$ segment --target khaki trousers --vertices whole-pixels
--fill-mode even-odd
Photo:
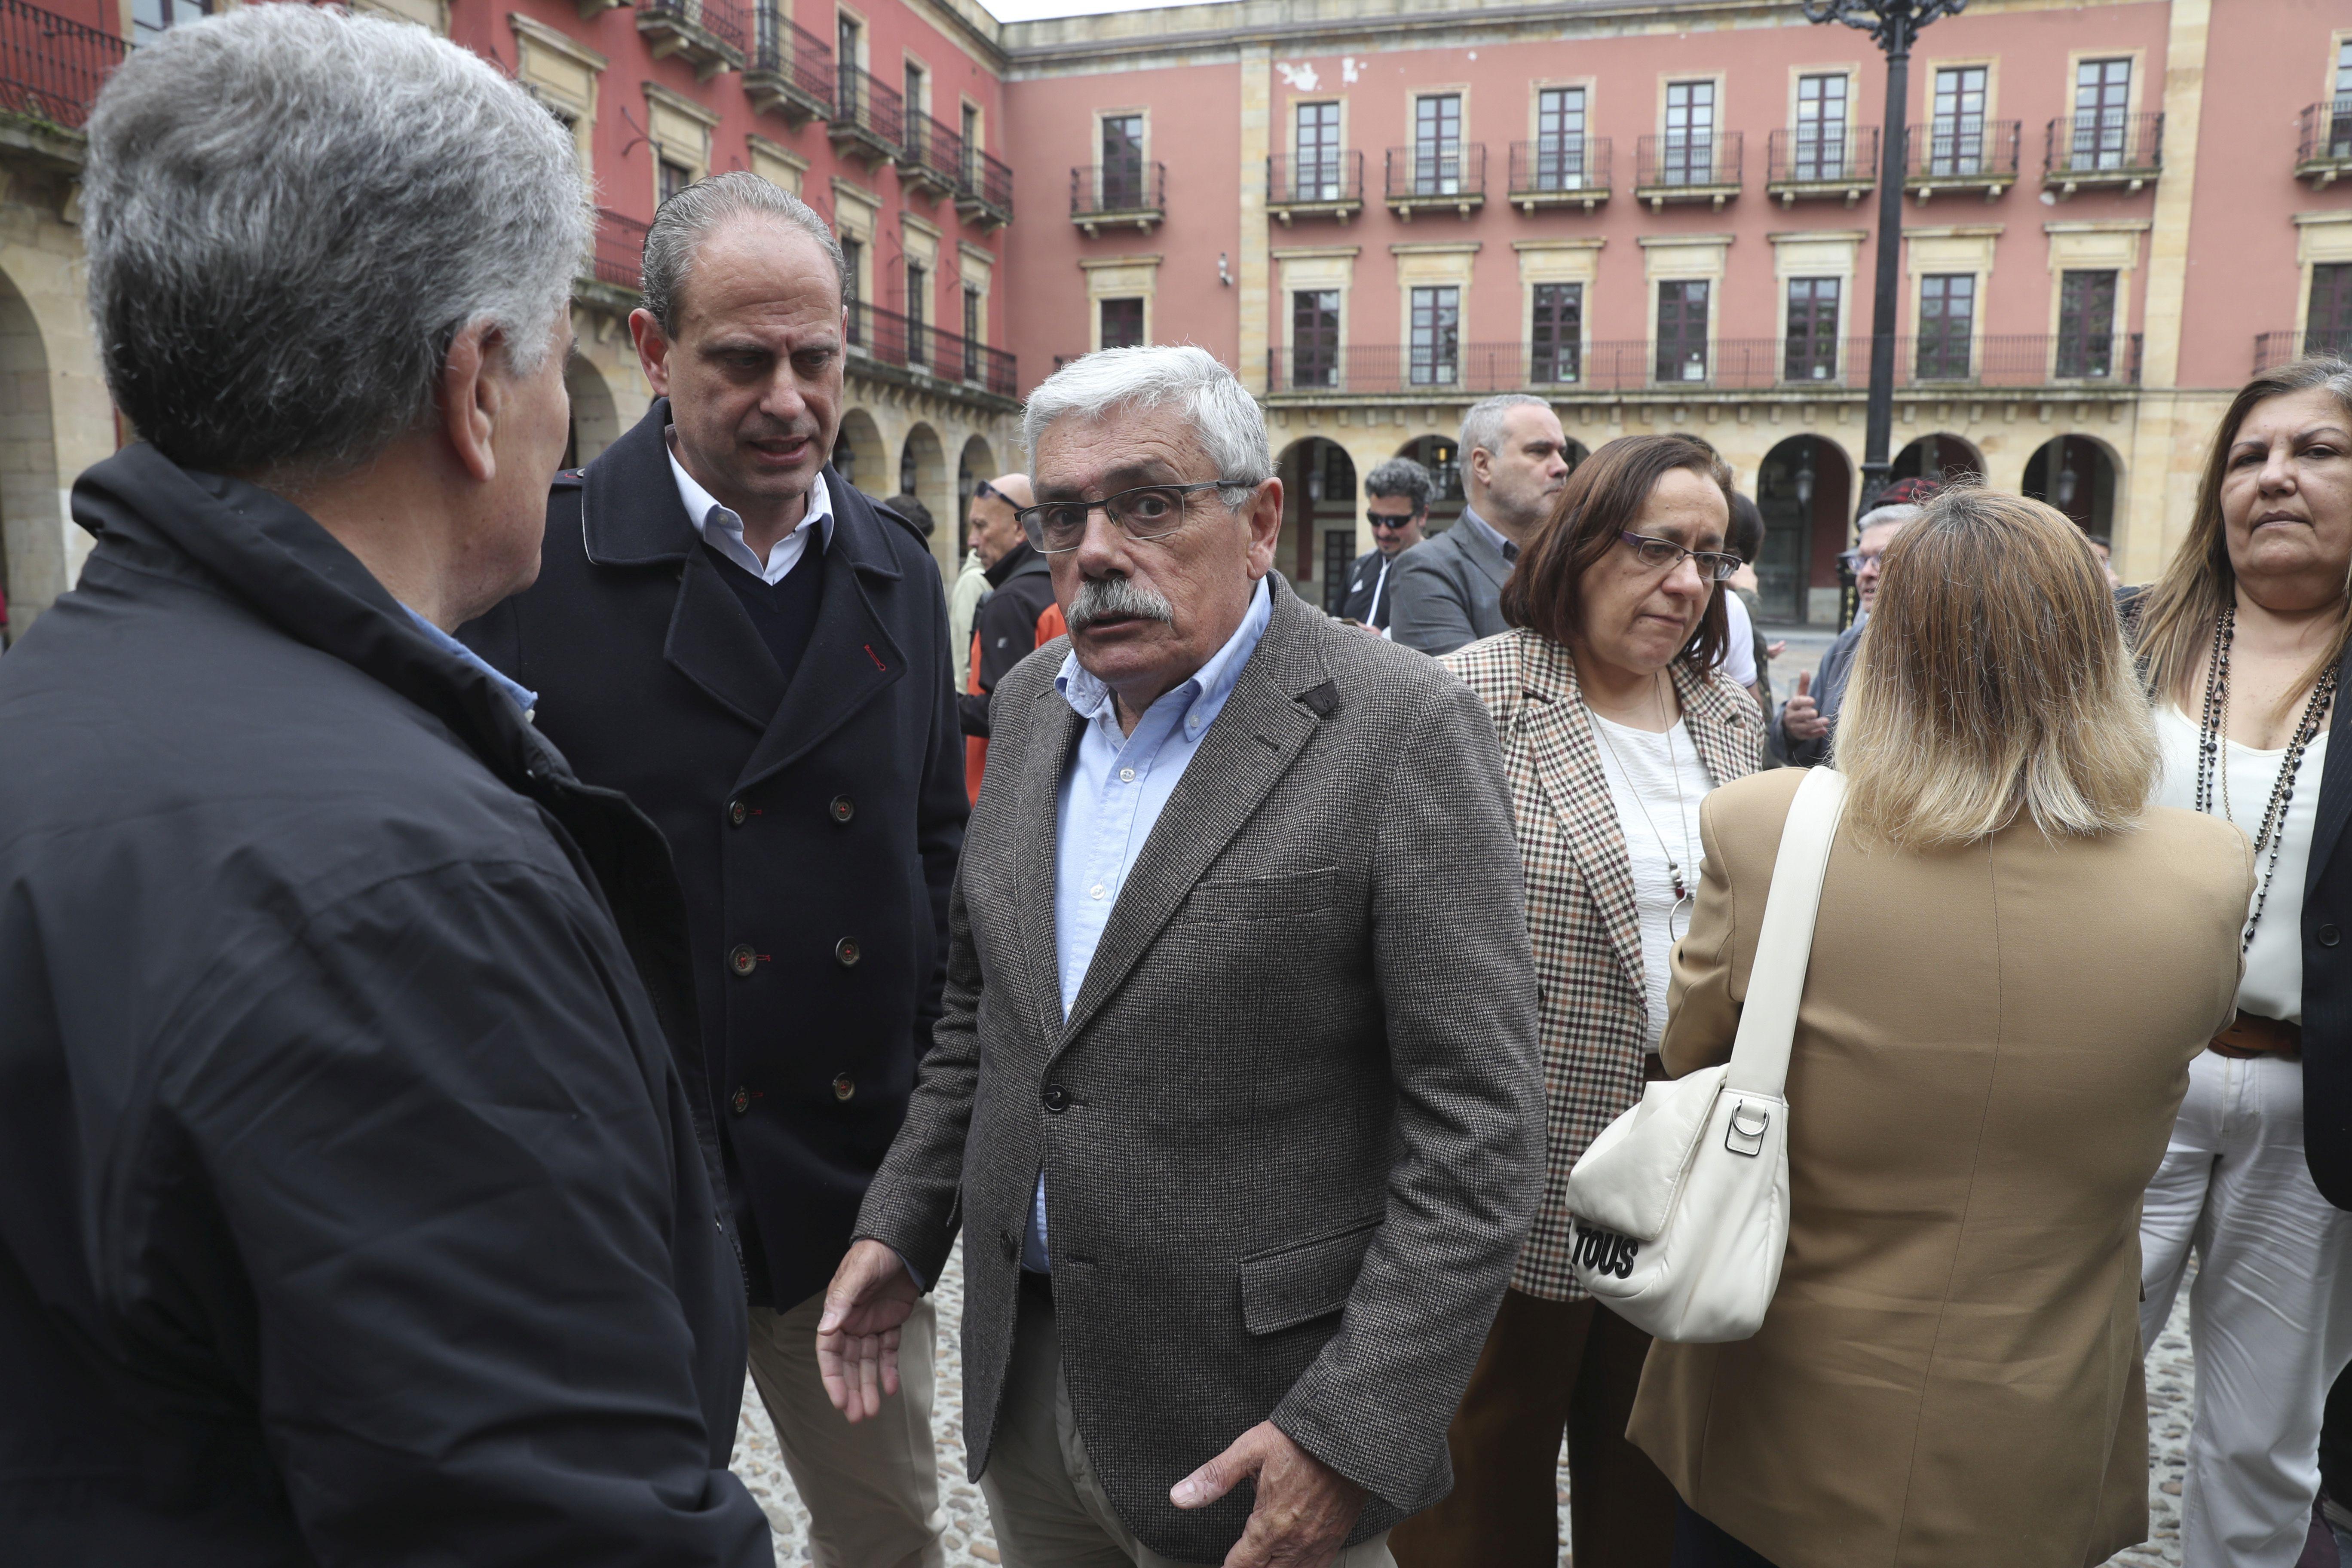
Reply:
[[[1045,1291],[1024,1289],[995,1440],[981,1481],[1004,1568],[1187,1568],[1141,1544],[1118,1516],[1088,1458],[1073,1415],[1061,1363],[1052,1307]],[[1338,1553],[1331,1568],[1395,1568],[1383,1533]]]
[[[1650,1337],[1590,1299],[1569,1303],[1548,1300],[1507,1290],[1448,1435],[1455,1487],[1447,1500],[1396,1527],[1391,1541],[1401,1568],[1555,1568],[1559,1561],[1557,1469],[1564,1430],[1570,1454],[1572,1549],[1576,1568],[1666,1568],[1672,1557],[1678,1498],[1662,1473],[1625,1436]]]
[[[750,1311],[750,1373],[777,1434],[784,1464],[811,1518],[811,1554],[817,1568],[942,1568],[945,1559],[937,1458],[931,1432],[936,1308],[926,1295],[902,1330],[899,1353],[900,1394],[884,1401],[878,1416],[852,1425],[830,1404],[818,1370],[814,1341],[824,1301],[822,1291],[786,1311],[753,1306]]]

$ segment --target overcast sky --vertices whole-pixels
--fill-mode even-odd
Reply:
[[[1011,22],[1145,8],[1152,5],[1171,3],[1171,0],[982,0],[982,4],[1001,21]]]

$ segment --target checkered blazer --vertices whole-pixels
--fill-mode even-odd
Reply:
[[[1494,717],[1501,740],[1525,873],[1528,915],[1540,990],[1540,1040],[1548,1104],[1546,1197],[1515,1268],[1511,1288],[1540,1298],[1567,1300],[1582,1297],[1570,1268],[1570,1226],[1564,1196],[1569,1172],[1592,1138],[1642,1096],[1649,1030],[1639,919],[1629,861],[1570,656],[1566,647],[1525,629],[1517,629],[1463,647],[1441,661],[1470,687]],[[1757,771],[1763,723],[1752,698],[1718,673],[1698,674],[1678,660],[1670,674],[1702,764],[1717,785]]]

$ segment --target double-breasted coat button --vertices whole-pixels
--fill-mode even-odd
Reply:
[[[2332,948],[2338,945],[2341,940],[2341,932],[2336,925],[2330,923],[2320,925],[2316,933],[2320,945]]]
[[[843,938],[835,944],[835,954],[837,962],[845,968],[856,966],[862,955],[859,944],[853,938]]]
[[[853,1098],[856,1090],[856,1082],[850,1075],[845,1073],[837,1076],[833,1081],[832,1088],[837,1100],[845,1101]]]
[[[828,808],[830,816],[838,824],[847,824],[855,815],[855,803],[845,795],[837,795],[831,801]]]
[[[740,1116],[747,1113],[750,1104],[750,1098],[747,1089],[739,1085],[733,1091],[730,1100],[730,1105],[734,1114]]]
[[[730,803],[727,810],[729,821],[732,826],[740,827],[746,822],[749,813],[748,809],[744,802],[739,799]]]
[[[1059,1113],[1066,1110],[1070,1101],[1070,1095],[1064,1086],[1053,1083],[1045,1088],[1043,1098],[1045,1106],[1049,1111]]]
[[[728,965],[737,976],[750,976],[757,966],[758,956],[754,949],[749,944],[740,944],[730,950],[727,958]]]

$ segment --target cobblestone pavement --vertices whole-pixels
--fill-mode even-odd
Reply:
[[[2179,1505],[2186,1432],[2193,1381],[2187,1335],[2187,1289],[2185,1281],[2170,1321],[2148,1363],[2148,1401],[2151,1419],[2150,1508],[2151,1540],[2114,1558],[2109,1568],[2179,1568]],[[946,1521],[949,1568],[973,1568],[1000,1562],[979,1489],[962,1477],[961,1379],[958,1344],[963,1283],[959,1250],[943,1275],[937,1295],[940,1325],[935,1431],[941,1462],[941,1498]],[[782,1464],[773,1432],[748,1381],[732,1467],[762,1505],[774,1529],[778,1568],[802,1568],[810,1563],[807,1516]],[[1564,1464],[1559,1478],[1560,1536],[1568,1542],[1568,1479]],[[1570,1568],[1572,1554],[1564,1543],[1561,1568]]]

